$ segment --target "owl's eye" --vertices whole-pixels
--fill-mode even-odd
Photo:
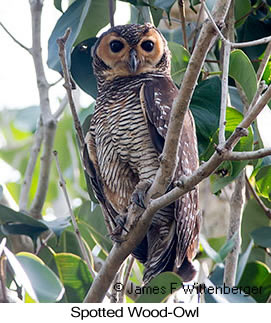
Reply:
[[[142,42],[141,46],[143,50],[148,51],[146,52],[150,52],[152,51],[154,47],[154,43],[152,41],[148,40],[143,42]]]
[[[110,47],[112,51],[112,52],[117,53],[121,51],[123,49],[124,45],[121,41],[115,40],[114,40],[110,42]]]

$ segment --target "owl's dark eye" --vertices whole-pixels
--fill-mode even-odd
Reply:
[[[115,40],[114,40],[110,42],[110,47],[112,51],[112,52],[117,53],[121,51],[123,49],[124,45],[121,41]]]
[[[154,47],[154,43],[152,41],[148,40],[143,42],[142,42],[141,46],[143,50],[148,51],[146,52],[150,52],[152,51]]]

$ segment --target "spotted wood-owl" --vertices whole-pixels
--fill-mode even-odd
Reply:
[[[110,234],[114,237],[116,229],[125,218],[131,199],[143,207],[142,200],[159,167],[159,156],[162,152],[167,131],[172,104],[177,93],[177,89],[170,76],[170,62],[171,56],[166,41],[160,32],[150,24],[141,25],[131,24],[113,27],[101,35],[94,47],[93,54],[93,68],[97,79],[98,91],[95,111],[91,121],[90,127],[85,139],[87,148],[92,186],[101,205],[106,223]],[[198,194],[197,187],[178,200],[157,212],[154,216],[150,227],[144,239],[133,251],[133,255],[144,264],[145,268],[143,279],[145,283],[158,274],[165,271],[173,271],[179,274],[184,281],[191,280],[195,274],[195,270],[191,262],[197,248],[199,227]],[[181,175],[189,175],[198,167],[197,146],[193,117],[188,109],[185,117],[183,129],[179,141],[178,162],[173,181],[167,190],[170,190]]]

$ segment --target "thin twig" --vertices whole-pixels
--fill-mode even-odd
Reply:
[[[257,78],[258,82],[260,82],[264,73],[266,67],[269,61],[271,53],[271,42],[269,42],[269,43],[265,50],[264,56],[259,67],[257,71]]]
[[[61,61],[64,78],[65,81],[64,86],[67,92],[69,102],[74,121],[75,128],[77,132],[79,141],[80,143],[80,149],[82,150],[84,146],[84,137],[82,128],[77,114],[76,109],[72,95],[72,89],[69,71],[68,68],[66,56],[66,52],[65,45],[68,39],[71,32],[71,28],[67,28],[64,35],[61,38],[57,39],[57,41],[59,48],[59,54]]]
[[[115,23],[114,25],[114,18],[115,4],[114,0],[108,0],[109,4],[109,9],[110,25],[112,27],[114,27]]]
[[[123,282],[123,286],[121,287],[123,287],[121,292],[122,296],[121,297],[123,298],[126,292],[127,288],[128,281],[131,274],[131,273],[135,259],[133,256],[130,256],[129,262],[126,270]]]
[[[196,28],[195,26],[194,35],[193,42],[191,51],[192,53],[195,47],[198,34],[199,28],[200,23],[202,15],[204,11],[204,4],[205,0],[202,0],[201,3],[200,9],[197,17]]]
[[[68,99],[67,94],[66,94],[61,101],[57,110],[54,112],[53,117],[57,120],[61,115],[65,109],[68,103]]]
[[[232,48],[239,48],[250,47],[271,42],[271,36],[267,37],[264,37],[253,41],[237,43],[233,42],[229,42],[224,36],[220,30],[213,17],[208,8],[206,4],[204,2],[204,8],[209,18],[220,37],[223,42],[228,43],[230,44]]]
[[[247,176],[246,177],[246,182],[253,196],[256,201],[260,206],[261,207],[268,218],[271,219],[271,209],[267,207],[266,206],[258,195],[256,191],[250,182]]]
[[[264,148],[254,151],[241,152],[231,151],[227,152],[224,156],[224,160],[232,160],[237,161],[248,160],[252,160],[261,158],[271,155],[271,148]]]
[[[220,111],[219,132],[219,145],[223,144],[225,141],[226,116],[227,101],[228,95],[228,83],[229,63],[230,59],[231,47],[229,43],[225,41],[224,46],[223,67],[222,71],[221,88],[221,100]]]
[[[0,291],[0,296],[2,296],[2,299],[0,299],[0,303],[8,303],[8,299],[7,295],[6,284],[5,265],[5,261],[6,257],[4,256],[0,256],[0,280],[1,284]]]
[[[239,48],[250,47],[259,45],[264,44],[271,42],[271,36],[267,37],[265,37],[252,41],[247,42],[233,43],[230,45],[234,48]]]
[[[49,87],[52,87],[58,84],[62,79],[62,77],[59,78],[59,79],[54,82],[49,84]]]
[[[59,176],[59,183],[61,188],[62,188],[65,198],[69,211],[75,232],[80,248],[83,258],[85,261],[88,267],[90,273],[93,279],[96,277],[96,274],[92,268],[92,267],[88,254],[87,250],[84,243],[77,224],[71,205],[69,197],[67,192],[66,185],[60,166],[58,159],[58,156],[56,151],[54,151],[53,154],[55,158],[57,169]]]
[[[183,36],[183,42],[184,46],[188,51],[188,43],[186,29],[186,25],[185,10],[185,6],[183,0],[178,0],[178,4],[180,16],[182,32]]]
[[[31,49],[27,47],[24,45],[13,36],[3,24],[4,23],[0,22],[0,25],[3,29],[10,37],[13,41],[29,53],[31,54]]]

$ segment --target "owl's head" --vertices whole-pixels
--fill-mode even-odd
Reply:
[[[170,74],[170,53],[166,41],[162,35],[153,25],[149,24],[140,25],[136,24],[128,24],[113,27],[101,35],[94,47],[93,54],[93,62],[94,72],[99,79],[106,80],[112,80],[117,77],[123,77],[139,75],[145,73],[161,73]]]

